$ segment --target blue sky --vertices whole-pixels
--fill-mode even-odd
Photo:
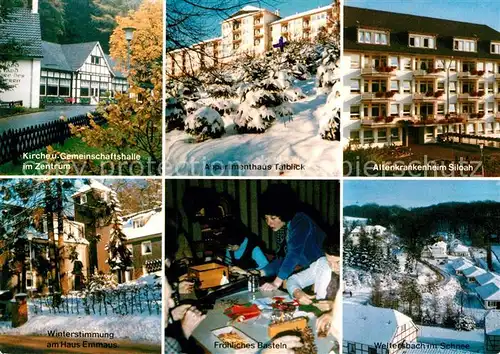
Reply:
[[[500,201],[500,181],[486,180],[479,181],[471,180],[434,180],[432,181],[420,180],[348,180],[344,182],[344,206],[353,205],[361,205],[369,203],[376,203],[382,205],[399,205],[406,208],[425,206],[451,201],[464,202],[489,200]]]
[[[500,32],[500,0],[345,0],[345,5],[350,6],[411,14],[467,22],[486,24]]]

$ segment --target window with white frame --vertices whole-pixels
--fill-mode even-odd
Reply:
[[[390,107],[390,112],[391,116],[398,116],[399,114],[399,104],[391,104]]]
[[[386,142],[387,140],[387,130],[385,129],[378,129],[377,134],[377,138],[378,142]]]
[[[491,62],[487,62],[485,66],[486,72],[491,73],[495,72],[494,71],[493,63]]]
[[[486,83],[487,91],[490,94],[494,93],[493,92],[494,86],[493,88],[493,84],[491,81],[490,83]]]
[[[456,93],[456,84],[458,84],[454,81],[450,81],[449,84],[449,89],[450,93]]]
[[[411,58],[403,58],[401,59],[404,70],[412,70],[412,62]]]
[[[152,254],[152,242],[150,241],[145,241],[141,243],[141,254],[144,255],[148,255]]]
[[[449,113],[456,113],[456,104],[454,103],[449,103]]]
[[[390,87],[391,91],[398,91],[399,93],[399,81],[397,80],[391,80],[390,83],[391,86]]]
[[[437,114],[442,115],[444,114],[444,104],[440,104],[442,103],[438,104],[437,110]]]
[[[360,80],[358,79],[351,79],[350,91],[354,93],[359,93],[360,91]]]
[[[30,271],[26,271],[26,289],[31,289],[29,290],[36,289],[36,282],[33,275]]]
[[[403,107],[403,116],[411,116],[411,104],[404,104]]]
[[[406,93],[411,93],[411,82],[410,80],[406,80],[404,81],[403,82],[403,92]]]
[[[491,45],[491,54],[500,54],[500,42],[492,42]]]
[[[487,108],[487,112],[490,113],[488,114],[493,113],[494,107],[494,102],[488,102],[487,105],[488,105]]]
[[[88,200],[88,198],[86,194],[82,194],[80,197],[80,204],[82,205],[87,204]]]
[[[388,33],[383,31],[379,31],[362,29],[358,29],[358,42],[361,43],[369,44],[388,45]]]
[[[350,118],[353,119],[358,119],[360,116],[360,106],[358,105],[354,105],[350,106]]]
[[[449,66],[449,70],[452,71],[456,71],[457,69],[457,61],[455,60],[451,60]]]
[[[435,49],[436,47],[435,45],[436,41],[434,36],[425,35],[411,34],[409,36],[409,46],[411,47],[424,48]]]
[[[373,132],[373,130],[364,130],[364,140],[365,142],[369,142],[373,141],[374,137]]]
[[[477,50],[477,44],[476,40],[458,39],[454,39],[454,43],[453,48],[456,51],[472,52],[476,52]]]
[[[391,67],[395,67],[398,68],[399,66],[399,58],[396,56],[392,56],[390,57],[389,58],[389,62]]]

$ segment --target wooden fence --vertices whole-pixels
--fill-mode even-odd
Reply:
[[[59,143],[62,144],[67,138],[71,137],[70,124],[77,126],[90,126],[90,119],[85,115],[80,115],[64,120],[57,120],[29,127],[18,129],[11,129],[0,135],[0,165],[12,161],[16,164],[22,154],[34,151],[50,145]],[[99,125],[105,124],[106,119],[100,115],[93,113],[94,121]]]

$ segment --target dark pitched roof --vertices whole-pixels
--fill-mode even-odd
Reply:
[[[71,71],[71,67],[69,65],[62,49],[62,46],[59,44],[42,41],[43,58],[41,62],[41,67],[45,69],[49,69],[67,71]]]
[[[72,71],[78,70],[84,63],[98,42],[94,40],[93,42],[89,42],[70,44],[65,44],[61,45],[63,52],[70,67]]]
[[[108,62],[109,65],[113,71],[116,77],[122,78],[126,78],[127,77],[125,74],[118,70],[116,62],[112,59],[110,55],[105,54],[105,57]]]
[[[42,57],[41,31],[39,14],[34,14],[28,9],[20,8],[12,11],[8,16],[6,20],[0,23],[0,44],[5,44],[12,40],[21,45],[22,47],[22,57],[38,58]]]
[[[500,59],[500,55],[490,53],[490,40],[500,41],[500,33],[490,27],[485,25],[448,20],[398,13],[345,6],[344,11],[344,49],[351,50],[422,54],[436,54],[444,56],[467,57]],[[357,43],[357,28],[363,26],[390,30],[390,46]],[[418,33],[437,34],[437,49],[413,48],[408,47],[408,33]],[[478,52],[453,51],[453,37],[478,38]]]

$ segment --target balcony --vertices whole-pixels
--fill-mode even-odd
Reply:
[[[499,112],[495,114],[495,121],[500,123],[500,112]]]
[[[438,75],[444,70],[440,69],[432,69],[426,70],[418,69],[420,70],[415,70],[413,71],[413,75],[415,78],[426,79],[436,79],[440,76]]]
[[[484,71],[483,71],[471,70],[473,71],[459,72],[457,73],[458,79],[470,79],[477,80],[481,78],[484,74]]]
[[[264,24],[260,21],[254,21],[254,27],[259,28],[261,28],[263,25]]]
[[[364,102],[386,102],[392,100],[396,92],[390,91],[384,92],[382,91],[374,93],[373,92],[363,93],[362,93],[361,97],[361,101]]]
[[[364,127],[370,128],[385,127],[393,127],[397,126],[397,122],[400,120],[406,119],[410,119],[410,117],[394,117],[388,116],[390,117],[366,117],[362,119],[361,120],[361,126]]]
[[[474,91],[473,92],[467,93],[459,93],[457,96],[458,101],[461,102],[476,102],[482,99],[485,93],[483,92],[485,91],[477,91],[479,92]]]
[[[481,113],[462,113],[457,116],[465,121],[463,122],[469,123],[484,122],[483,117],[484,119],[484,112],[479,112]]]
[[[434,126],[438,125],[461,124],[465,122],[465,119],[461,117],[455,115],[446,117],[448,116],[441,114],[436,115],[432,114],[432,115],[419,116],[415,116],[413,120],[412,119],[412,124],[416,126],[429,125]]]
[[[500,73],[496,73],[495,75],[494,73],[494,77],[496,80],[500,80]]]
[[[361,76],[364,77],[388,77],[396,75],[395,68],[393,67],[383,66],[379,66],[381,67],[366,67],[361,69]]]
[[[494,100],[499,101],[500,101],[500,92],[495,94],[494,95]]]
[[[443,99],[443,97],[444,91],[440,90],[435,92],[434,91],[430,91],[426,93],[414,93],[413,95],[413,99],[414,101],[425,102],[434,102],[432,101]]]
[[[232,42],[234,43],[232,44],[236,43],[240,43],[242,41],[241,37],[234,37]]]
[[[262,32],[255,32],[254,35],[255,38],[262,38],[264,35],[264,33]]]

